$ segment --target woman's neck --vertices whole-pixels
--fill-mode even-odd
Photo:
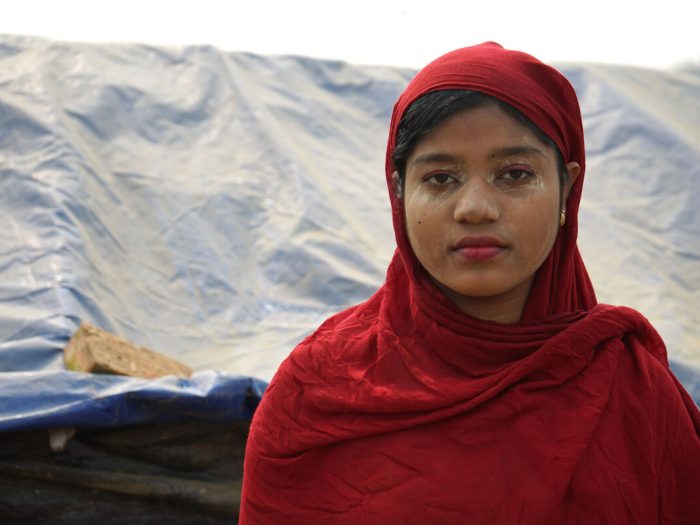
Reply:
[[[506,324],[516,323],[521,319],[534,279],[534,275],[527,280],[505,293],[493,296],[464,296],[434,280],[435,283],[449,299],[453,301],[460,311],[482,320],[493,321]]]

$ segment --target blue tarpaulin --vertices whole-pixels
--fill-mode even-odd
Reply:
[[[271,376],[296,343],[332,314],[365,299],[381,284],[394,244],[384,173],[384,150],[392,104],[415,71],[403,68],[352,65],[335,61],[222,52],[210,47],[163,48],[135,45],[90,45],[6,36],[0,38],[0,430],[76,426],[109,426],[192,419],[222,421],[249,418]],[[665,337],[676,374],[698,401],[700,395],[700,71],[690,66],[667,71],[593,64],[559,64],[579,93],[586,129],[588,169],[580,215],[580,246],[601,302],[627,305],[641,310]],[[193,366],[197,373],[189,380],[168,377],[155,380],[65,372],[61,351],[82,320]]]

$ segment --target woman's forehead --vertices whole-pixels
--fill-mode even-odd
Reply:
[[[545,142],[527,126],[494,103],[490,103],[478,107],[461,110],[440,122],[431,130],[417,140],[410,156],[414,163],[420,155],[420,162],[438,160],[444,149],[457,147],[461,145],[487,148],[488,151],[482,149],[481,153],[494,157],[512,156],[516,154],[548,157],[554,153],[551,145]]]

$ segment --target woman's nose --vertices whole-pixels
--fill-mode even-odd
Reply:
[[[473,224],[478,224],[484,222],[495,222],[500,216],[500,211],[493,193],[495,190],[488,182],[476,178],[467,182],[458,192],[454,210],[454,219],[458,222],[465,222]]]

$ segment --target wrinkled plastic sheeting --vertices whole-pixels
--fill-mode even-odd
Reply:
[[[159,422],[197,422],[224,423],[251,418],[266,386],[265,382],[254,378],[227,376],[211,371],[198,372],[188,379],[171,376],[149,380],[121,376],[50,371],[2,373],[0,384],[0,430],[5,431],[51,428],[112,427]]]
[[[600,302],[632,306],[645,314],[664,338],[671,356],[696,366],[700,361],[700,67],[663,71],[656,71],[630,67],[591,65],[564,69],[575,86],[581,103],[586,135],[587,171],[580,216],[580,245]]]
[[[225,54],[211,48],[160,49],[140,46],[88,46],[6,38],[1,52],[0,145],[5,154],[0,181],[1,245],[0,366],[5,370],[63,369],[59,350],[82,319],[137,343],[167,354],[194,367],[269,378],[280,361],[298,341],[330,314],[366,298],[382,283],[393,240],[382,162],[387,123],[393,101],[410,73],[392,68],[367,69],[301,58],[265,58],[247,54]]]
[[[402,68],[357,66],[335,61],[222,52],[210,47],[161,48],[132,45],[80,45],[17,37],[1,37],[0,48],[0,370],[39,388],[51,381],[70,391],[71,374],[63,371],[62,348],[81,321],[87,321],[134,342],[183,361],[199,371],[216,370],[224,383],[236,375],[269,379],[290,350],[328,316],[370,296],[383,281],[394,242],[384,170],[384,151],[392,104],[415,72]],[[581,248],[601,301],[629,305],[645,313],[659,330],[690,385],[700,363],[700,209],[700,72],[689,68],[665,71],[583,64],[565,64],[560,67],[579,92],[586,130],[588,163],[581,213]],[[116,380],[109,388],[128,395],[147,381]],[[91,396],[98,400],[103,382],[96,380]],[[178,390],[173,382],[164,397]]]

